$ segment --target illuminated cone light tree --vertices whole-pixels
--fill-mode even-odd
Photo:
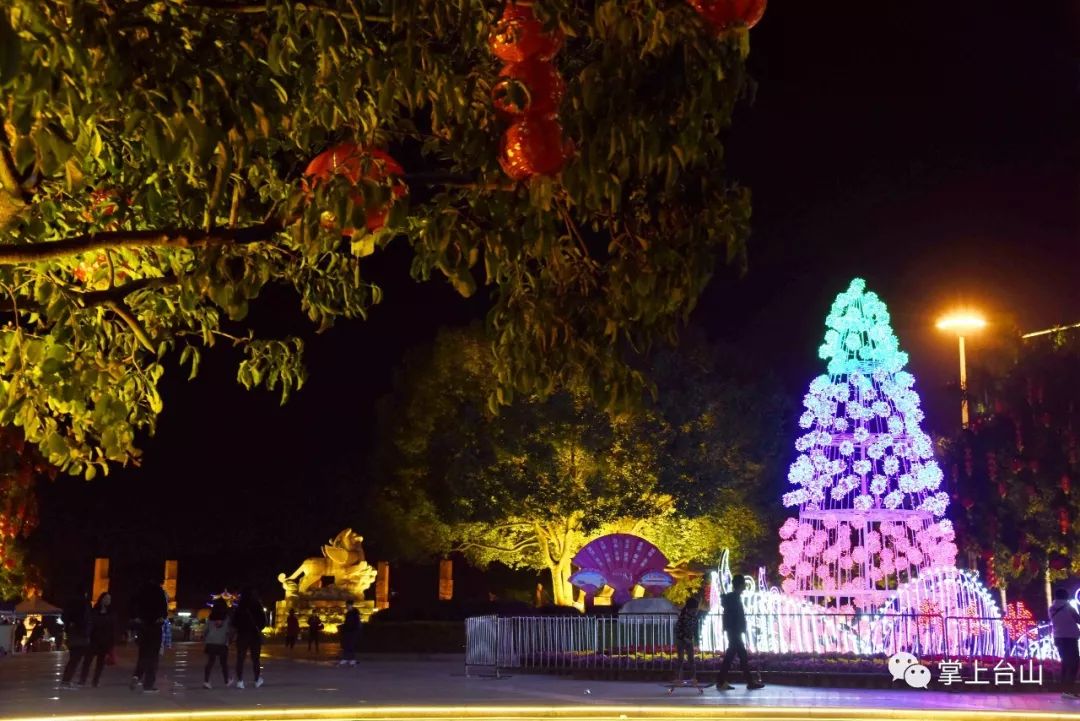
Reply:
[[[812,380],[798,425],[806,432],[795,441],[798,454],[787,475],[794,489],[783,496],[784,505],[799,507],[799,518],[789,518],[780,528],[783,588],[787,594],[867,608],[878,606],[894,597],[899,587],[933,568],[953,568],[957,551],[951,522],[944,518],[949,496],[938,489],[944,477],[934,458],[930,437],[920,427],[924,417],[912,375],[904,370],[908,360],[892,330],[887,305],[858,278],[836,298],[826,320],[828,331],[818,354],[827,362],[827,373]]]

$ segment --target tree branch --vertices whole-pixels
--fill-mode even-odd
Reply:
[[[218,0],[188,0],[187,7],[249,15],[261,14],[266,13],[268,9],[266,3],[236,3]],[[323,13],[336,17],[347,17],[353,14],[317,4],[300,2],[293,5],[294,9],[314,13]],[[360,19],[366,22],[389,23],[393,20],[388,16],[372,15],[364,15]]]
[[[52,260],[77,254],[115,248],[192,248],[216,245],[243,244],[266,242],[282,229],[279,223],[270,222],[260,225],[236,229],[213,229],[209,231],[194,229],[177,229],[132,231],[126,230],[92,233],[50,242],[15,245],[0,245],[0,265],[11,265]]]
[[[151,352],[156,352],[153,342],[148,333],[136,316],[128,309],[119,302],[114,300],[109,300],[104,303],[104,305],[118,315],[129,327],[132,331],[135,337],[144,348]]]
[[[474,542],[466,542],[459,545],[452,550],[460,552],[472,548],[499,552],[516,553],[532,546],[538,545],[537,540],[533,538],[527,539],[512,547],[503,547]]]

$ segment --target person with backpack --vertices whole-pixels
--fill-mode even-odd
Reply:
[[[342,655],[339,665],[345,665],[356,666],[355,656],[359,640],[360,628],[361,621],[359,612],[355,607],[353,599],[348,599],[346,603],[346,611],[343,623],[340,628]]]
[[[89,652],[92,617],[92,610],[86,593],[82,593],[68,603],[62,613],[61,620],[66,630],[66,640],[69,653],[69,657],[63,672],[60,687],[66,689],[79,688],[72,680],[75,672],[85,655]]]
[[[690,681],[697,686],[695,649],[699,645],[702,622],[707,612],[699,607],[699,599],[695,596],[691,596],[686,602],[677,619],[675,629],[675,643],[678,662],[678,673],[673,683],[679,684],[684,682],[683,677],[684,663],[688,660],[690,668]]]
[[[162,627],[168,615],[168,605],[166,593],[161,586],[161,580],[145,583],[133,600],[133,621],[138,631],[138,657],[135,670],[128,686],[134,691],[141,682],[145,693],[157,693],[156,678],[162,642]]]
[[[1053,639],[1061,660],[1061,672],[1062,696],[1071,699],[1080,698],[1075,689],[1075,682],[1080,659],[1080,613],[1069,603],[1066,589],[1058,586],[1053,592],[1054,599],[1049,608],[1048,613],[1052,628]]]
[[[204,672],[204,688],[211,689],[210,677],[215,660],[219,661],[221,666],[223,681],[226,687],[230,687],[233,683],[228,674],[228,648],[233,632],[233,628],[229,615],[229,610],[226,600],[217,597],[214,602],[209,615],[204,638],[207,661]]]
[[[92,611],[89,645],[88,653],[84,655],[80,675],[80,686],[85,685],[88,677],[91,661],[95,661],[92,683],[93,688],[98,687],[103,668],[107,659],[113,652],[116,631],[115,618],[111,605],[111,594],[106,591],[100,595]]]
[[[310,654],[314,643],[315,652],[319,654],[320,633],[324,627],[323,623],[317,612],[313,611],[307,621],[308,634],[307,638],[308,642],[308,651]]]
[[[243,677],[243,668],[245,657],[250,652],[253,667],[256,689],[265,683],[261,673],[261,652],[262,630],[267,625],[265,611],[253,587],[247,587],[242,591],[241,596],[233,615],[237,641],[236,688],[241,689],[245,688]]]

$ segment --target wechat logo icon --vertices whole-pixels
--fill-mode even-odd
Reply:
[[[893,680],[904,680],[911,688],[927,688],[931,680],[931,672],[929,668],[919,663],[917,657],[910,653],[904,652],[899,652],[888,658],[888,668]]]

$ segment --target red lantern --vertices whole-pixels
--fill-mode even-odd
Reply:
[[[494,26],[489,37],[489,48],[495,56],[507,63],[519,63],[529,58],[549,59],[555,55],[562,46],[563,38],[561,31],[546,32],[540,21],[535,18],[530,4],[517,4],[510,2],[505,6],[502,17]]]
[[[1007,488],[1005,484],[999,481],[998,486],[998,490],[1000,498],[1005,498],[1007,494]]]
[[[16,563],[14,557],[9,557],[4,559],[4,566],[6,570],[11,571],[15,570]]]
[[[1066,570],[1068,564],[1065,558],[1059,557],[1055,557],[1051,559],[1050,564],[1051,569],[1057,571]]]
[[[552,175],[560,171],[569,155],[569,147],[563,141],[561,124],[552,116],[537,117],[525,116],[509,128],[504,135],[499,158],[500,164],[508,176],[515,180],[523,180],[535,175]]]
[[[404,169],[391,155],[376,148],[366,148],[347,142],[333,147],[319,154],[312,160],[304,171],[304,175],[316,183],[329,180],[335,175],[342,175],[355,185],[363,179],[379,181],[404,175]],[[367,210],[366,226],[369,231],[378,230],[384,225],[388,211],[388,206]],[[394,182],[392,193],[394,199],[403,197],[408,191],[402,182]],[[351,228],[344,228],[341,233],[346,236],[352,236],[356,231]],[[353,197],[354,205],[364,202],[359,194]]]
[[[550,61],[532,58],[525,61],[508,65],[503,68],[499,75],[503,80],[496,84],[493,90],[493,100],[496,110],[512,115],[550,115],[558,111],[565,89],[565,83]],[[521,107],[509,98],[511,81],[518,81],[527,90],[527,99]]]
[[[1067,534],[1071,525],[1068,510],[1064,508],[1060,508],[1058,511],[1058,519],[1060,530],[1062,534]]]
[[[1068,475],[1062,475],[1059,482],[1059,485],[1061,489],[1065,494],[1069,494],[1071,489],[1071,483],[1070,479]]]
[[[739,24],[745,25],[749,29],[754,27],[762,18],[766,8],[767,0],[687,0],[691,6],[713,30],[719,33],[730,29]]]
[[[975,505],[974,501],[971,497],[965,496],[962,501],[964,508],[969,510]]]

